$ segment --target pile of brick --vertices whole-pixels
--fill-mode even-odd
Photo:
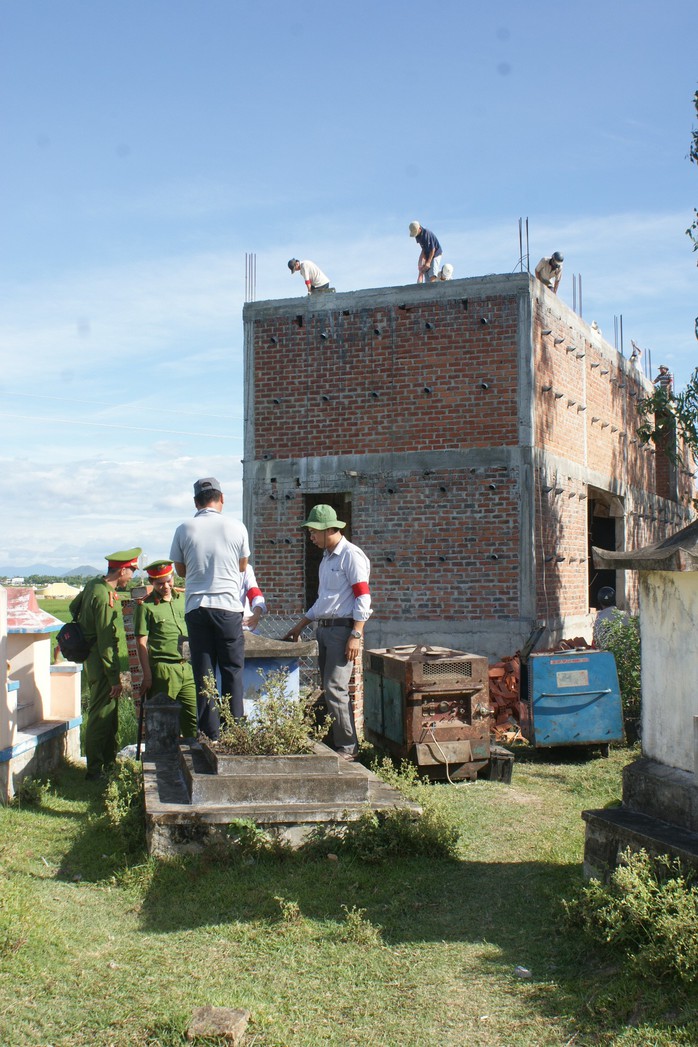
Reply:
[[[528,704],[520,699],[521,664],[519,651],[513,655],[503,658],[489,668],[489,689],[490,705],[493,719],[492,736],[499,744],[528,743],[530,721]],[[583,637],[561,640],[555,647],[540,653],[551,653],[590,647]]]
[[[514,655],[503,659],[489,668],[489,687],[490,705],[493,716],[492,734],[498,743],[509,744],[526,741],[521,729],[522,722],[527,716],[526,705],[520,701],[520,659],[518,652]]]

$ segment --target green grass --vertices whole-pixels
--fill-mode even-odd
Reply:
[[[5,888],[0,905],[0,1042],[17,1047],[132,1047],[184,1044],[184,1032],[194,1009],[205,1004],[247,1008],[253,1013],[246,1043],[260,1047],[475,1045],[481,1047],[561,1047],[565,1045],[673,1045],[698,1043],[698,1009],[693,991],[632,979],[559,926],[560,901],[580,884],[584,831],[580,811],[619,800],[622,766],[633,754],[618,750],[607,760],[578,757],[557,764],[539,755],[517,762],[511,787],[489,782],[437,787],[438,797],[462,826],[460,860],[400,857],[378,866],[346,858],[197,856],[157,861],[124,852],[122,838],[102,814],[101,791],[69,768],[39,805],[0,811],[0,848]],[[532,972],[529,980],[515,975],[517,964]]]

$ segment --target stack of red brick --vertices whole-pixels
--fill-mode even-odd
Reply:
[[[529,706],[520,699],[520,684],[521,672],[520,651],[515,654],[504,658],[489,668],[489,695],[493,719],[492,734],[497,743],[511,744],[517,742],[527,743],[529,733]],[[577,637],[569,640],[561,640],[556,647],[542,653],[551,653],[579,648],[586,648],[590,646],[584,638]]]

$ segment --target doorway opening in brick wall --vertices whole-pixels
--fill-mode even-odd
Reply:
[[[335,509],[338,519],[345,522],[346,526],[342,531],[343,535],[351,540],[352,515],[351,510],[351,493],[317,493],[304,495],[305,520],[313,506],[320,504],[326,504],[331,506]],[[311,606],[317,597],[319,564],[322,558],[322,551],[315,546],[306,538],[305,553],[305,587],[306,607]]]
[[[625,603],[624,582],[624,571],[600,570],[594,567],[592,550],[594,546],[612,551],[623,550],[625,546],[625,514],[623,500],[609,492],[588,487],[588,551],[587,555],[588,573],[589,603],[590,610],[598,608],[598,592],[602,587],[611,586],[616,592],[616,606],[623,607]]]

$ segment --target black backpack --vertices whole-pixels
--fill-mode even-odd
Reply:
[[[76,620],[63,625],[56,637],[57,642],[63,656],[68,661],[80,663],[86,660],[92,647],[91,643],[87,641],[81,626]]]
[[[93,645],[86,638],[82,628],[76,619],[79,615],[82,602],[82,592],[71,605],[71,612],[75,620],[63,625],[56,637],[57,643],[64,658],[69,661],[79,663],[84,662],[87,658]]]

